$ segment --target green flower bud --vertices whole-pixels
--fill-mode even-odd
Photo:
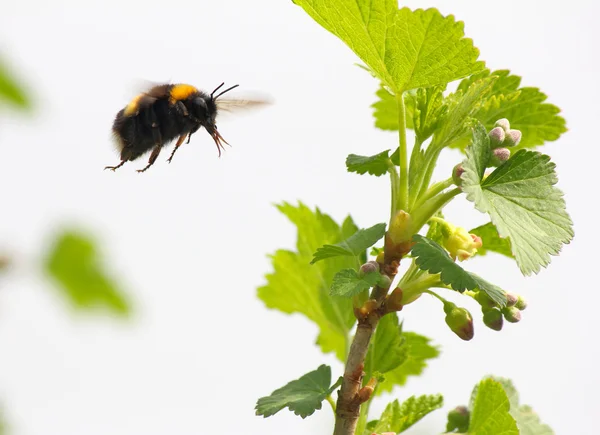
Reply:
[[[412,228],[412,220],[411,215],[400,209],[394,216],[392,220],[388,231],[388,235],[392,242],[397,244],[411,240],[412,236],[414,232]]]
[[[382,288],[387,289],[391,286],[392,282],[391,278],[386,275],[381,274],[377,285]]]
[[[474,335],[474,329],[472,317],[469,311],[464,308],[458,307],[453,303],[446,301],[444,304],[444,311],[446,314],[445,321],[452,331],[463,340],[468,341],[472,339]]]
[[[520,321],[521,319],[521,312],[516,306],[514,307],[506,307],[502,309],[502,313],[507,321],[512,323],[516,323]]]
[[[518,296],[512,293],[508,293],[507,291],[506,295],[507,301],[507,306],[510,307],[515,306],[516,302],[517,304]]]
[[[504,141],[506,135],[505,130],[501,127],[494,127],[488,134],[488,136],[490,140],[490,144],[492,148],[496,148],[500,146],[501,146]]]
[[[517,303],[516,301],[515,307],[520,310],[525,310],[527,306],[527,302],[525,300],[522,296],[518,296]]]
[[[498,331],[502,330],[503,324],[503,315],[501,311],[497,308],[492,308],[494,309],[487,310],[483,312],[483,321],[486,326],[493,330]]]
[[[455,260],[463,261],[473,256],[482,245],[482,241],[481,238],[473,234],[469,234],[464,228],[455,226],[447,222],[442,229],[444,238],[443,243],[444,247],[448,250],[451,257]]]
[[[509,119],[504,118],[503,119],[499,119],[494,125],[494,127],[501,127],[507,134],[510,129],[510,124],[508,120]]]
[[[506,133],[506,136],[503,145],[507,147],[512,147],[518,145],[521,140],[522,136],[522,134],[520,130],[511,130]]]
[[[359,277],[363,277],[369,273],[374,272],[379,272],[379,264],[375,261],[369,261],[361,266],[359,270]]]
[[[495,167],[499,166],[505,162],[509,159],[511,154],[509,148],[497,148],[492,151],[492,155],[487,165]]]
[[[485,292],[479,291],[472,297],[480,304],[481,308],[482,306],[482,311],[484,311],[497,307],[497,305]]]
[[[452,177],[453,181],[456,186],[461,186],[462,184],[462,179],[461,177],[464,172],[464,169],[461,163],[458,163],[453,169],[452,173]]]
[[[459,406],[449,412],[447,419],[447,425],[446,432],[451,432],[456,431],[460,433],[465,433],[468,431],[470,420],[470,413],[468,409],[464,406]]]

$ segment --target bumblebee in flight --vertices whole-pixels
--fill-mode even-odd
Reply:
[[[239,107],[265,104],[267,101],[255,100],[239,100],[219,98],[240,85],[234,85],[216,94],[225,84],[221,84],[209,94],[187,84],[163,84],[155,86],[133,98],[128,105],[117,113],[112,130],[120,155],[121,161],[118,165],[104,167],[114,171],[129,161],[135,160],[152,149],[147,165],[137,172],[143,172],[153,165],[164,146],[177,138],[175,146],[167,162],[171,162],[175,153],[185,140],[189,143],[192,135],[203,126],[213,139],[221,157],[221,150],[224,149],[223,143],[228,144],[217,130],[216,119],[219,110],[231,110]]]

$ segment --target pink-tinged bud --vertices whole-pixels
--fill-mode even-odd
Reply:
[[[361,266],[359,270],[359,277],[362,277],[370,273],[375,272],[379,272],[379,264],[375,261],[369,261]]]
[[[509,119],[504,118],[503,119],[499,119],[494,125],[494,127],[501,127],[507,134],[510,129],[510,124],[508,120]]]
[[[508,147],[512,147],[517,145],[521,142],[522,134],[520,130],[511,130],[507,132],[505,140],[503,144],[504,146]]]
[[[406,242],[411,240],[414,233],[412,226],[412,220],[411,215],[400,209],[394,216],[390,225],[389,229],[387,233],[392,242],[396,244]]]
[[[520,321],[521,319],[521,312],[516,306],[514,307],[506,307],[502,309],[502,312],[506,320],[511,323],[516,323]]]
[[[512,293],[508,293],[507,291],[506,295],[507,301],[507,306],[510,307],[515,306],[518,300],[518,296]]]
[[[463,340],[468,341],[472,339],[474,335],[474,329],[472,317],[469,311],[464,308],[458,307],[453,303],[446,301],[444,304],[444,310],[446,314],[445,321],[452,331]]]
[[[505,130],[501,127],[494,127],[488,134],[488,136],[490,140],[490,144],[492,148],[496,148],[502,145],[504,141],[506,135]]]
[[[499,166],[505,162],[510,158],[511,153],[508,148],[497,148],[492,151],[493,152],[487,165],[495,167]]]
[[[464,228],[455,226],[448,223],[445,226],[443,245],[449,252],[451,257],[455,260],[463,261],[473,256],[477,251],[477,249],[482,247],[482,242],[481,238],[473,234],[469,234]]]
[[[449,412],[447,418],[447,426],[446,431],[449,432],[457,431],[460,433],[465,433],[468,431],[470,420],[470,413],[468,409],[464,406],[459,406]]]
[[[493,330],[498,331],[502,330],[503,324],[503,315],[501,311],[496,308],[492,308],[494,309],[487,310],[483,312],[483,321],[486,326]]]
[[[527,303],[525,299],[521,296],[518,296],[518,299],[515,305],[516,308],[522,311],[523,309],[524,311],[527,307]]]
[[[462,179],[461,177],[464,172],[464,169],[461,163],[458,163],[453,169],[452,173],[452,177],[453,181],[456,186],[461,186],[462,184]]]

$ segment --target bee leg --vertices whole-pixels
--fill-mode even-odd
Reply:
[[[175,153],[180,146],[182,144],[186,137],[186,134],[184,134],[179,137],[171,154],[168,160],[167,159],[168,163],[171,163],[171,161]]]
[[[156,145],[153,149],[148,162],[147,166],[142,169],[136,171],[140,173],[147,171],[146,170],[151,166],[152,166],[158,157],[160,153],[162,146],[163,145]]]
[[[185,117],[189,117],[189,113],[187,109],[184,104],[180,101],[177,101],[175,104],[175,108],[179,113]]]
[[[104,170],[109,169],[113,171],[113,172],[117,169],[124,165],[125,164],[127,160],[122,160],[118,165],[114,166],[106,166],[104,169]]]

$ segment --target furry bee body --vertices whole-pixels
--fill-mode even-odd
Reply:
[[[206,129],[216,143],[220,156],[223,143],[227,143],[217,130],[216,123],[218,97],[236,87],[236,85],[215,96],[215,92],[223,86],[223,83],[210,94],[205,93],[190,85],[184,84],[167,84],[155,86],[132,99],[128,105],[117,113],[113,124],[112,131],[120,152],[121,162],[116,166],[109,166],[105,168],[115,170],[126,162],[135,160],[147,152],[152,150],[147,166],[137,172],[144,172],[154,163],[163,147],[177,138],[175,147],[168,161],[171,161],[176,151],[187,137],[189,142],[192,135],[202,127]]]

